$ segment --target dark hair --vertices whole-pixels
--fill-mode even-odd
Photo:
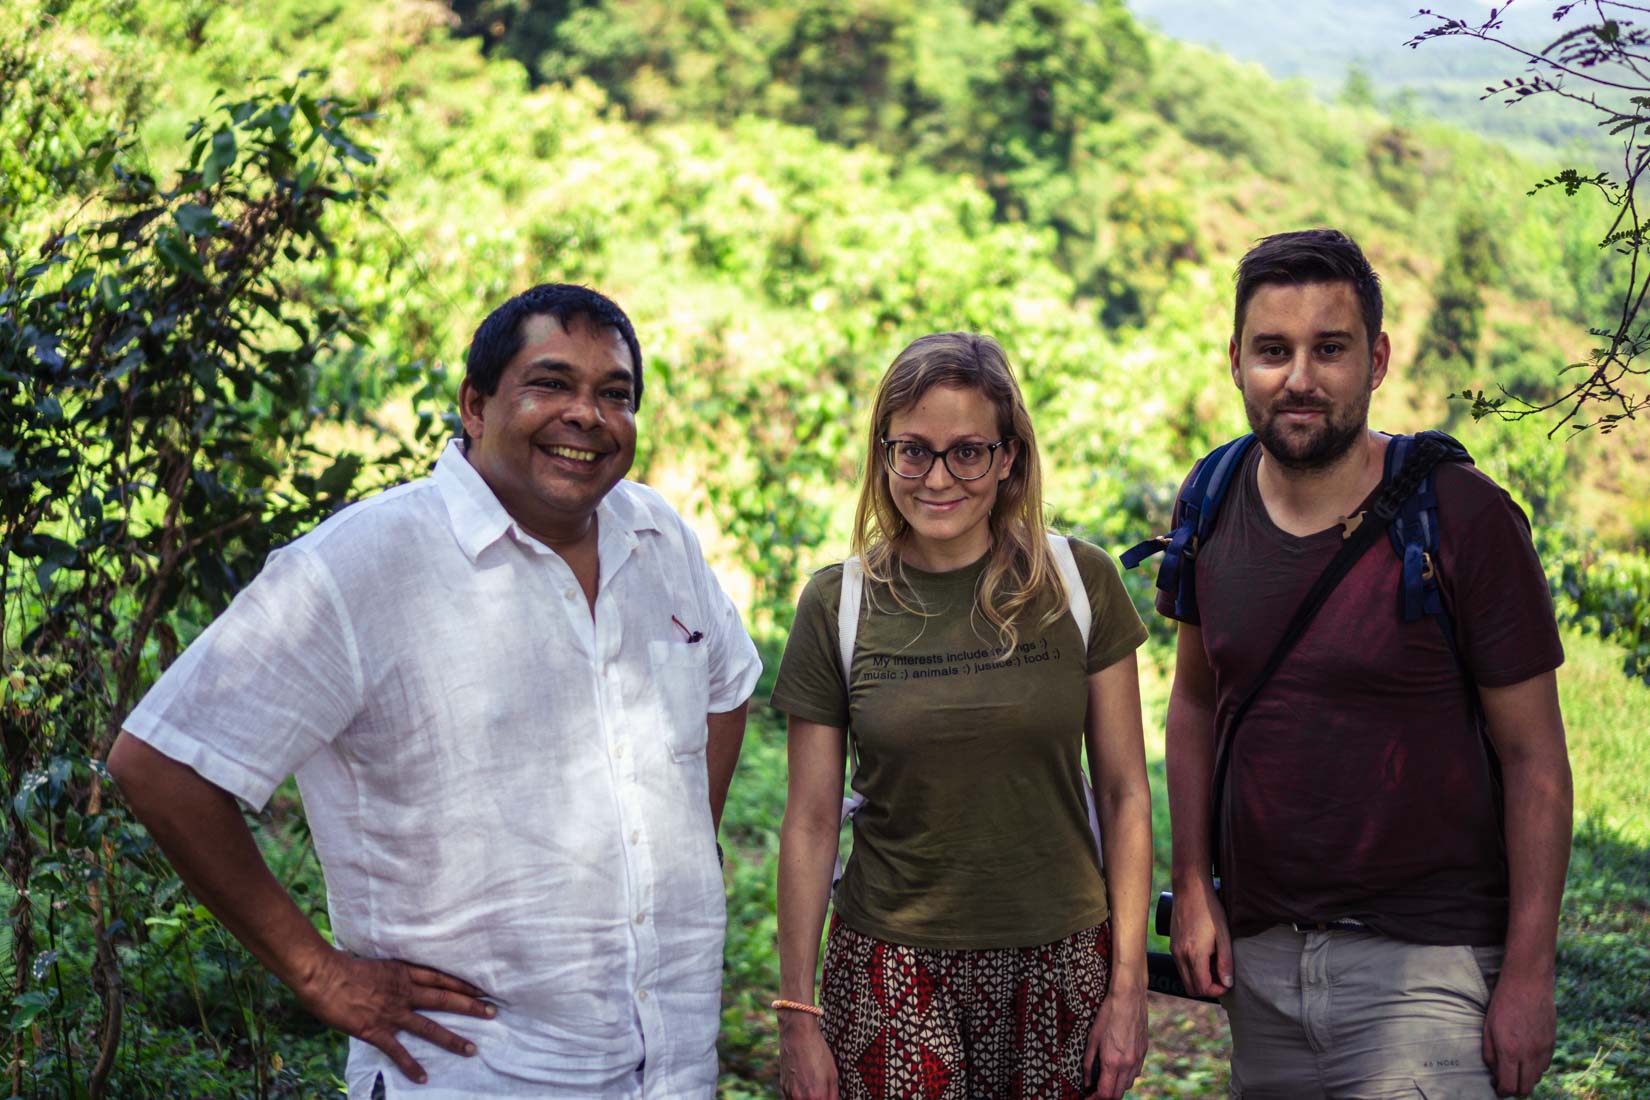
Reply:
[[[492,311],[474,333],[466,357],[466,379],[475,390],[488,396],[496,393],[504,368],[520,350],[523,342],[522,325],[530,316],[547,315],[566,327],[573,318],[580,317],[597,326],[614,328],[619,332],[629,353],[633,372],[633,406],[639,408],[643,390],[642,357],[632,324],[621,308],[607,297],[587,287],[572,284],[549,283],[536,286],[513,297]]]
[[[1263,285],[1350,282],[1357,298],[1371,349],[1382,328],[1383,304],[1380,280],[1357,244],[1340,230],[1322,228],[1271,235],[1262,239],[1240,260],[1236,272],[1236,292],[1233,339],[1240,338],[1246,308],[1257,289]]]

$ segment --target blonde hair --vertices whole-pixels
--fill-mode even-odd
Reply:
[[[852,551],[860,557],[866,577],[887,585],[897,605],[923,615],[904,598],[904,564],[897,550],[912,528],[893,503],[882,444],[893,416],[913,407],[934,387],[973,389],[995,406],[1000,436],[1017,442],[1011,475],[1000,483],[989,519],[991,546],[988,562],[977,586],[977,611],[995,628],[1006,655],[1018,644],[1020,616],[1041,608],[1039,627],[1049,627],[1066,609],[1066,592],[1048,546],[1043,519],[1041,476],[1035,436],[1027,408],[1002,347],[989,336],[954,331],[923,336],[898,354],[879,384],[870,419],[864,472],[852,534]]]

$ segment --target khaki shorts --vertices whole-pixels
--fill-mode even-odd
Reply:
[[[1286,925],[1234,941],[1234,988],[1222,1000],[1230,1020],[1233,1042],[1231,1096],[1243,1100],[1494,1100],[1496,1092],[1481,1053],[1484,1019],[1504,953],[1503,947],[1434,946],[1405,943],[1373,933],[1349,931],[1298,932]]]

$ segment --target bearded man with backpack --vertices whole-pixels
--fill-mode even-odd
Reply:
[[[1163,548],[1157,609],[1181,624],[1165,739],[1173,839],[1173,955],[1190,991],[1222,998],[1233,1032],[1231,1096],[1248,1100],[1361,1097],[1460,1098],[1529,1094],[1553,1055],[1556,926],[1571,837],[1571,781],[1554,673],[1563,658],[1547,587],[1523,511],[1443,433],[1391,437],[1368,428],[1369,400],[1389,369],[1379,279],[1355,243],[1337,230],[1320,229],[1266,237],[1240,261],[1229,362],[1254,434],[1211,453],[1182,486],[1173,532],[1124,556],[1128,566]]]

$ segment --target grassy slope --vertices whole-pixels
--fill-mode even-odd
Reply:
[[[1621,677],[1616,649],[1596,639],[1566,632],[1568,660],[1559,677],[1575,779],[1577,831],[1562,920],[1559,963],[1560,1037],[1555,1065],[1537,1096],[1580,1100],[1643,1096],[1650,1088],[1650,843],[1650,743],[1644,736],[1650,689]],[[776,824],[784,808],[783,726],[774,711],[758,708],[732,792],[724,830],[731,840],[728,968],[724,997],[724,1098],[771,1096],[777,1036],[764,1000],[777,985],[773,891],[777,849]],[[1223,1097],[1228,1036],[1220,1010],[1153,995],[1152,1046],[1140,1084],[1132,1097]],[[1156,885],[1167,888],[1169,840],[1161,735],[1173,655],[1153,645],[1142,662],[1149,768],[1153,788]],[[764,680],[757,697],[764,698],[771,681]],[[1153,950],[1167,945],[1154,936]]]

